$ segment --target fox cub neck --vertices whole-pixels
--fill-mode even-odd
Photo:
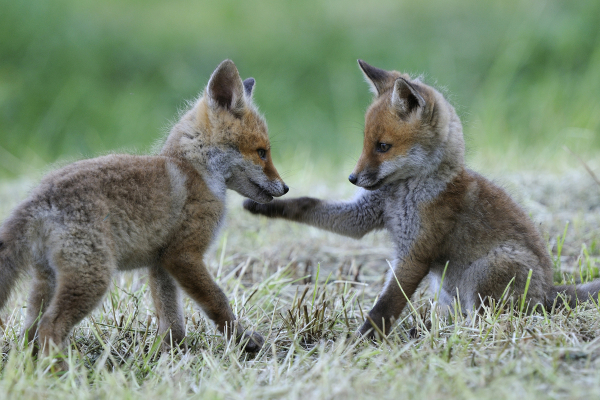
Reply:
[[[275,197],[283,195],[288,189],[275,168],[272,160],[266,122],[259,113],[252,100],[252,95],[255,81],[252,77],[242,81],[233,62],[227,60],[220,65],[212,75],[205,91],[182,116],[170,132],[160,154],[164,156],[177,158],[189,163],[204,177],[212,191],[224,200],[226,188],[234,190],[242,195],[261,203],[269,202]]]

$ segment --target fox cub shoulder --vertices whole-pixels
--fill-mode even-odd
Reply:
[[[214,71],[203,94],[173,127],[159,155],[153,156],[113,155],[76,162],[47,175],[27,199],[17,206],[0,228],[0,308],[4,305],[17,278],[29,267],[33,268],[34,276],[23,333],[38,337],[40,345],[48,351],[49,344],[62,345],[73,327],[96,307],[109,287],[113,271],[148,266],[151,291],[159,322],[159,334],[171,334],[164,342],[180,343],[185,337],[185,328],[178,286],[197,302],[222,332],[230,336],[236,330],[238,339],[247,339],[246,350],[257,351],[264,340],[258,333],[245,333],[232,311],[227,298],[212,278],[203,262],[203,254],[217,233],[225,211],[225,190],[229,188],[258,202],[267,202],[289,191],[272,163],[266,123],[252,102],[253,78],[242,81],[233,62],[226,59]]]
[[[362,188],[362,192],[351,202],[328,201],[309,198],[279,200],[263,205],[247,199],[243,206],[251,212],[301,222],[342,234],[358,238],[375,229],[386,229],[394,242],[396,256],[393,270],[369,316],[380,332],[389,332],[393,320],[397,318],[421,281],[427,276],[440,292],[440,300],[447,305],[452,305],[458,292],[462,310],[477,310],[482,302],[490,299],[501,300],[502,296],[518,296],[524,294],[530,269],[532,274],[526,296],[530,304],[551,305],[561,292],[573,302],[598,296],[600,281],[575,286],[553,286],[551,260],[541,237],[525,212],[500,188],[476,173],[465,168],[462,126],[454,109],[437,90],[405,74],[379,69],[359,60],[359,64],[376,97],[366,113],[363,149],[355,168],[349,177],[350,182]],[[373,334],[372,324],[367,320],[359,330],[360,335]],[[441,278],[446,268],[443,284]]]

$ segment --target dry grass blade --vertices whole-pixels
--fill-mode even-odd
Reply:
[[[567,146],[563,146],[563,148],[571,154],[578,159],[578,160],[583,166],[599,187],[600,185],[600,180],[588,165],[580,156],[575,153],[569,148]]]

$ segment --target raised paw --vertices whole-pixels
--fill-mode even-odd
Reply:
[[[262,204],[249,199],[246,199],[243,203],[243,207],[250,212],[254,214],[258,214],[263,215],[270,217],[282,216],[282,210],[278,203],[274,201],[270,203],[266,204]]]
[[[254,214],[260,214],[259,208],[260,209],[262,205],[262,204],[256,202],[250,199],[246,199],[243,203],[243,207],[248,211]]]

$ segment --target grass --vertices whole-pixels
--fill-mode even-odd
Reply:
[[[29,348],[17,339],[24,315],[24,290],[20,291],[2,313],[0,398],[174,398],[258,398],[408,398],[591,398],[600,395],[600,308],[594,301],[576,307],[529,315],[512,306],[511,312],[492,306],[480,317],[467,322],[461,315],[442,316],[435,311],[435,295],[421,289],[387,340],[375,343],[356,342],[351,336],[375,301],[391,256],[391,245],[384,232],[375,233],[357,241],[299,225],[253,217],[241,211],[239,195],[230,194],[230,212],[224,232],[206,258],[212,272],[228,296],[236,314],[266,337],[266,345],[257,356],[249,356],[224,338],[188,298],[184,302],[189,349],[186,354],[159,352],[160,339],[156,335],[157,323],[143,270],[116,275],[113,288],[100,307],[74,329],[66,355],[71,370],[59,377],[48,371],[52,360],[31,357]],[[505,180],[517,197],[528,200],[529,205],[544,201],[549,193],[557,194],[544,211],[530,206],[533,218],[541,221],[557,269],[556,282],[599,277],[598,223],[600,215],[596,199],[600,190],[583,169],[578,175],[562,176],[536,174],[538,193],[524,174]],[[314,165],[287,181],[297,196],[306,192],[319,196],[344,197],[350,194],[350,185],[329,183],[340,170]],[[22,197],[28,182],[14,180],[0,187],[2,217]],[[587,201],[574,189],[563,190],[563,178],[585,191],[597,191]],[[565,220],[544,220],[545,212],[553,213],[560,207],[571,222],[565,229]],[[578,219],[583,208],[586,218]]]

